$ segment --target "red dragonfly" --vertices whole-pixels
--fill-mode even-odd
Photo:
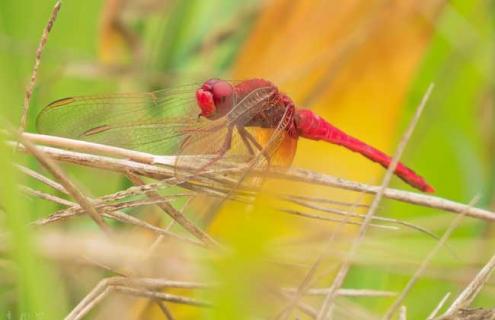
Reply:
[[[293,101],[269,81],[261,79],[251,79],[235,83],[217,79],[210,79],[198,87],[186,86],[138,94],[121,94],[94,96],[71,97],[54,101],[42,110],[37,119],[38,130],[42,133],[90,141],[138,150],[164,154],[171,153],[179,155],[207,155],[213,156],[208,163],[212,164],[223,158],[243,156],[253,159],[257,157],[258,165],[274,163],[287,165],[291,163],[296,149],[297,139],[301,137],[313,140],[322,140],[345,147],[387,168],[391,162],[391,157],[340,130],[310,110],[296,107]],[[433,187],[411,169],[399,162],[395,171],[396,175],[410,185],[424,192],[434,192]]]

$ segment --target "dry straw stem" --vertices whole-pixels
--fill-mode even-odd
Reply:
[[[160,290],[166,288],[197,289],[209,288],[210,284],[206,284],[191,282],[163,280],[164,279],[141,278],[111,277],[101,281],[67,316],[66,320],[72,319],[73,320],[82,318],[113,290],[115,290],[129,294],[141,296],[173,302],[203,306],[208,303],[184,297],[157,292],[151,290]]]
[[[440,320],[495,320],[495,309],[472,308],[468,308],[464,309],[460,309],[455,311],[455,313],[449,316],[438,318]]]
[[[186,194],[178,194],[166,197],[167,199],[160,197],[157,192],[158,197],[154,197],[150,200],[131,201],[115,204],[108,203],[114,201],[123,195],[121,191],[119,193],[110,195],[97,199],[92,199],[98,211],[103,212],[104,216],[112,218],[121,221],[130,223],[164,235],[171,236],[196,244],[197,242],[171,234],[171,233],[161,228],[159,228],[119,211],[123,209],[148,205],[157,205],[166,212],[170,212],[172,217],[180,221],[181,225],[185,225],[185,229],[188,230],[207,246],[219,246],[216,242],[203,231],[194,225],[180,212],[167,203],[173,200],[171,198],[190,196]],[[53,202],[69,206],[69,208],[58,211],[51,215],[47,218],[41,219],[34,223],[41,225],[55,222],[81,214],[85,212],[82,207],[69,202],[63,199],[45,194],[35,190],[25,190],[28,194]]]
[[[146,267],[150,262],[150,260],[155,253],[160,244],[165,240],[165,236],[163,234],[159,234],[155,239],[149,247],[143,254],[143,256],[132,263],[132,268],[138,272],[138,273],[142,273],[143,268],[141,267]],[[157,299],[150,299],[157,304],[162,312],[168,320],[174,320],[175,318],[171,310],[169,310],[164,301]],[[168,224],[164,230],[168,232],[173,225],[175,221],[171,220]],[[139,177],[135,177],[136,181],[142,184],[143,182]],[[186,200],[186,205],[190,200],[190,198]],[[161,199],[160,195],[158,199]],[[182,210],[180,214],[183,214]],[[201,245],[204,243],[200,243]],[[126,276],[129,277],[129,275]]]
[[[20,185],[20,190],[24,193],[31,196],[40,198],[41,199],[49,201],[65,206],[73,206],[78,205],[75,203],[67,200],[50,194],[45,193],[41,191],[33,189],[29,187]]]
[[[448,293],[443,297],[435,308],[432,312],[428,317],[427,320],[433,320],[439,312],[444,305],[446,301],[447,301],[451,294],[451,292],[447,292]]]
[[[401,140],[388,169],[387,170],[380,188],[376,194],[361,227],[360,228],[358,236],[352,244],[348,255],[344,259],[331,287],[331,290],[325,298],[323,303],[320,309],[319,314],[317,319],[322,320],[328,318],[328,313],[333,303],[337,291],[342,285],[351,265],[351,262],[357,252],[358,247],[360,246],[364,239],[368,228],[372,220],[385,193],[385,190],[389,184],[402,154],[410,138],[419,119],[433,89],[433,83],[428,88],[422,100],[417,109],[415,114]]]
[[[454,230],[458,227],[462,220],[464,216],[462,213],[453,220],[441,238],[434,247],[425,258],[420,265],[414,274],[408,282],[404,289],[394,302],[385,315],[383,319],[390,320],[394,314],[402,303],[407,295],[418,280],[421,277],[433,258],[437,255],[439,251],[446,242]],[[479,197],[475,197],[470,203],[470,205],[474,205],[479,199]]]
[[[39,45],[36,51],[35,61],[32,72],[30,82],[26,88],[23,106],[22,115],[21,115],[19,131],[21,133],[25,130],[30,101],[32,96],[33,90],[35,85],[43,51],[46,45],[48,38],[48,36],[56,20],[61,7],[61,2],[62,1],[58,0],[52,10],[50,17],[46,26],[43,31],[40,41]]]
[[[91,199],[92,202],[98,203],[96,206],[99,211],[103,212],[104,216],[118,221],[135,225],[153,232],[159,234],[159,237],[169,237],[195,245],[202,245],[201,243],[174,234],[164,229],[160,228],[120,211],[122,209],[135,207],[139,206],[150,205],[169,200],[139,201],[132,201],[116,204],[104,204],[108,202],[115,200],[116,196],[110,195],[97,200]],[[69,208],[56,212],[49,217],[36,221],[35,224],[42,225],[55,222],[76,215],[85,213],[81,206],[67,200],[26,187],[21,186],[21,190],[26,194],[69,207]],[[46,184],[63,193],[68,194],[63,186],[36,172],[22,166],[17,166],[22,172]],[[173,195],[176,196],[183,196],[181,195]]]
[[[211,303],[191,298],[166,293],[157,291],[149,290],[145,290],[131,287],[121,286],[113,286],[112,288],[117,291],[131,295],[141,297],[145,297],[154,299],[158,299],[170,302],[181,304],[185,304],[193,306],[202,307],[211,307]]]
[[[59,211],[53,214],[49,217],[35,222],[38,224],[45,224],[54,222],[84,213],[78,206],[63,199],[43,193],[39,191],[30,189],[25,191],[27,194],[70,207],[70,208]],[[305,207],[348,217],[352,217],[363,218],[364,216],[347,211],[317,206],[311,204],[311,198],[305,197],[305,201],[297,200],[300,198],[287,195],[280,198],[299,204]],[[434,238],[439,238],[428,230],[416,225],[394,219],[387,218],[375,217],[376,220],[402,225],[419,231],[427,234]],[[280,211],[312,219],[336,222],[342,222],[345,220],[321,216],[288,209],[278,209]],[[31,176],[60,191],[66,192],[63,187],[43,176],[23,167],[21,171]],[[125,194],[125,192],[120,191],[114,194],[108,195],[92,201],[98,203],[107,203],[122,198]],[[388,230],[398,230],[398,227],[376,224],[371,226]],[[115,205],[109,205],[104,208],[107,214],[113,208],[114,210],[123,209]],[[361,225],[360,222],[346,220],[345,223],[352,224]],[[193,194],[174,194],[173,197],[186,196],[193,196]],[[349,205],[345,203],[337,202],[336,205]],[[334,201],[324,201],[334,204]],[[144,206],[152,203],[143,203]],[[319,203],[321,199],[315,199]],[[150,186],[142,184],[140,186]],[[219,191],[220,196],[223,191]],[[169,198],[173,196],[168,195]],[[138,205],[131,205],[134,207]],[[98,210],[102,209],[100,206]]]
[[[294,300],[294,297],[289,294],[285,292],[277,292],[278,296],[286,300],[291,304],[295,304],[293,305],[298,308],[312,319],[315,319],[317,315],[317,310],[312,307],[312,306],[305,303],[305,302],[298,299]]]
[[[312,204],[311,201],[303,201],[293,199],[295,200],[289,200],[292,202],[308,208],[320,211],[347,217],[351,217],[355,218],[364,219],[366,216],[358,213],[320,206]],[[396,219],[384,217],[374,216],[373,220],[390,223],[396,224],[422,232],[436,239],[439,239],[436,235],[427,229],[417,225]],[[378,225],[372,225],[375,226],[384,227],[388,227],[390,226]],[[360,206],[361,205],[356,205],[356,208]],[[392,229],[396,229],[395,227]]]
[[[127,158],[122,159],[106,156],[63,150],[58,148],[39,146],[39,148],[51,157],[57,160],[90,167],[117,172],[124,174],[131,173],[160,180],[173,178],[175,175],[174,168],[176,156],[163,157],[125,149],[51,136],[42,136],[45,143],[58,144],[61,140],[65,144],[65,148],[76,149],[83,144],[85,148],[90,145],[93,153],[105,153],[112,156]],[[373,186],[323,174],[304,169],[292,168],[288,169],[272,168],[270,170],[261,172],[253,171],[252,174],[263,174],[270,178],[289,180],[332,187],[364,193],[375,194],[380,190],[380,186]],[[388,188],[383,191],[383,196],[389,199],[455,213],[463,212],[466,216],[495,222],[495,213],[479,208],[471,208],[464,204],[434,196]],[[217,174],[209,172],[197,177],[202,178],[215,177],[221,181],[227,181],[221,174],[227,171]],[[22,135],[37,143],[41,135],[28,133]],[[230,169],[232,173],[242,171],[243,166],[239,165]],[[127,160],[137,156],[145,158],[146,162]],[[158,188],[166,184],[160,182],[150,188]],[[198,156],[198,161],[206,158]],[[149,164],[149,162],[162,164],[158,165]],[[44,137],[50,137],[49,142]],[[129,157],[125,157],[128,152]]]
[[[16,165],[17,168],[23,173],[33,178],[50,187],[64,194],[68,195],[67,191],[64,189],[62,185],[50,179],[39,173],[21,165]]]
[[[303,203],[304,206],[307,203],[311,203],[328,204],[340,207],[366,208],[369,208],[369,205],[364,203],[363,204],[357,203],[355,204],[351,202],[339,201],[326,198],[315,197],[309,196],[294,195],[288,194],[279,194],[279,198],[296,203]]]
[[[156,278],[139,278],[117,277],[111,277],[103,280],[83,299],[79,303],[65,319],[80,319],[96,306],[99,302],[113,290],[123,292],[129,294],[172,302],[202,306],[208,306],[208,303],[184,297],[164,293],[160,291],[169,288],[192,289],[197,289],[201,290],[212,289],[218,285],[211,283],[180,281]],[[393,295],[393,292],[364,289],[339,289],[338,296],[357,297],[385,297]],[[317,312],[311,307],[303,303],[298,305],[298,308],[314,318]],[[308,295],[321,295],[326,293],[328,289],[310,289],[305,293]],[[285,299],[291,298],[286,294],[291,294],[295,293],[297,289],[293,288],[286,288],[282,294]]]
[[[451,316],[460,310],[468,307],[472,302],[478,294],[489,279],[492,273],[495,268],[495,256],[494,254],[485,266],[484,266],[469,284],[461,293],[448,309],[444,315],[445,316]]]
[[[407,320],[407,307],[403,305],[403,306],[400,307],[399,316],[399,320]]]
[[[337,296],[348,297],[375,297],[379,298],[386,297],[392,297],[397,295],[396,292],[379,290],[367,289],[350,289],[342,288],[337,291]],[[329,288],[310,288],[305,291],[305,295],[318,296],[327,295],[330,290]],[[290,293],[296,293],[298,288],[286,288],[284,290]]]
[[[214,239],[188,219],[185,215],[173,207],[170,203],[166,202],[161,202],[156,204],[176,222],[192,234],[201,241],[208,247],[218,248],[219,244]],[[129,179],[136,185],[141,186],[145,184],[143,180],[139,177],[132,174],[128,174]],[[147,197],[155,201],[163,199],[157,192],[153,191],[148,191],[144,193]]]
[[[328,238],[324,249],[312,265],[305,275],[302,281],[299,285],[293,299],[291,299],[289,304],[278,314],[277,319],[288,319],[291,315],[294,305],[298,304],[307,291],[310,287],[317,270],[319,267],[325,255],[332,247],[334,241],[337,234],[336,230],[338,230],[340,226],[349,223],[350,216],[349,215],[342,219],[337,227],[331,234]],[[351,211],[356,208],[355,207],[351,208]],[[318,312],[315,317],[315,319],[318,315]],[[327,291],[326,297],[329,293]],[[360,201],[356,201],[357,204]]]
[[[163,236],[178,240],[187,244],[191,244],[197,246],[203,247],[206,245],[202,242],[175,234],[167,230],[141,220],[125,213],[119,210],[128,208],[137,207],[148,205],[155,205],[169,200],[163,199],[158,200],[140,200],[132,201],[116,204],[100,204],[96,205],[98,211],[102,212],[105,217],[142,228],[157,234]],[[62,220],[63,219],[84,213],[84,211],[81,207],[76,205],[60,211],[47,218],[37,220],[34,224],[39,225],[44,225]]]
[[[72,182],[65,174],[61,168],[41,150],[28,140],[21,135],[18,135],[19,141],[29,152],[35,156],[42,166],[52,173],[57,180],[61,183],[64,188],[79,204],[88,214],[105,233],[109,234],[110,230],[91,202]]]
[[[351,221],[347,218],[343,219],[340,219],[311,214],[297,210],[289,209],[278,208],[277,210],[283,212],[293,215],[317,220],[333,222],[338,223],[342,223],[354,225],[362,225],[362,223],[357,221]],[[383,225],[379,224],[370,224],[371,228],[372,227],[378,228],[386,230],[398,230],[398,228],[394,226]],[[351,217],[353,215],[347,215],[347,217]]]

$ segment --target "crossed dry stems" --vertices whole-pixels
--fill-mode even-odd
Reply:
[[[210,252],[222,253],[226,249],[172,204],[175,199],[187,199],[186,203],[195,196],[204,194],[221,199],[227,196],[234,201],[250,203],[256,194],[256,190],[236,188],[235,192],[230,191],[236,184],[235,176],[243,176],[246,166],[222,162],[213,170],[206,170],[188,181],[178,180],[175,174],[177,170],[175,156],[161,157],[150,154],[74,140],[28,133],[24,132],[31,97],[41,62],[42,53],[61,7],[61,2],[57,1],[41,38],[29,84],[26,89],[23,110],[18,131],[10,130],[16,142],[10,143],[19,150],[31,154],[55,177],[56,181],[28,168],[17,166],[21,172],[39,181],[65,196],[71,197],[73,201],[24,186],[20,189],[28,195],[56,203],[66,207],[47,218],[34,222],[39,227],[82,214],[88,214],[108,236],[104,241],[112,241],[115,235],[104,219],[112,219],[148,230],[157,236],[141,261],[146,261],[157,253],[157,248],[168,239]],[[399,319],[406,319],[407,307],[402,304],[407,293],[424,271],[432,258],[464,216],[495,222],[495,213],[434,196],[387,188],[389,181],[430,93],[430,87],[401,143],[381,186],[372,186],[301,169],[286,169],[273,168],[267,172],[251,171],[250,175],[263,174],[269,178],[289,180],[364,193],[373,194],[374,199],[366,215],[355,213],[354,209],[362,206],[358,203],[351,204],[287,194],[274,194],[278,199],[305,209],[305,211],[276,207],[280,211],[310,219],[325,220],[342,224],[356,224],[360,226],[359,234],[352,242],[350,251],[343,258],[340,269],[329,288],[312,288],[312,279],[324,255],[320,256],[306,274],[303,282],[297,288],[281,288],[277,294],[287,305],[279,314],[279,318],[288,318],[294,307],[314,319],[326,319],[336,307],[335,296],[397,297],[386,316],[387,320],[399,309]],[[400,294],[373,290],[343,289],[342,284],[352,264],[357,249],[363,241],[369,227],[397,230],[399,226],[415,229],[435,237],[428,229],[403,221],[375,216],[383,197],[390,199],[459,214]],[[212,307],[208,301],[170,293],[163,291],[172,288],[196,290],[209,290],[217,285],[190,281],[176,281],[159,278],[147,278],[132,273],[101,280],[69,314],[66,319],[81,319],[112,291],[147,298],[157,303],[167,319],[175,319],[170,310],[163,302],[181,304],[199,307]],[[92,198],[82,192],[63,171],[57,162],[63,162],[121,173],[135,184],[131,188],[98,198]],[[463,308],[468,307],[487,281],[495,266],[495,255],[482,269],[448,309],[444,316],[450,315]],[[159,227],[121,211],[126,208],[156,205],[173,219],[167,227]],[[309,295],[319,295],[324,298],[321,307],[317,310],[302,299]],[[449,298],[448,293],[440,302],[428,319],[434,319]],[[184,191],[164,196],[159,191],[178,186]],[[172,224],[179,224],[188,235],[177,234],[171,230]],[[194,157],[192,162],[199,166],[208,162],[208,157]],[[306,211],[311,210],[342,216],[337,218],[312,214]],[[327,238],[329,246],[335,241],[336,233]],[[142,178],[151,178],[159,181],[147,184]],[[349,210],[335,209],[339,206],[347,206]],[[111,267],[104,267],[116,273]]]

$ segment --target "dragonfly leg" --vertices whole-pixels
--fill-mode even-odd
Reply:
[[[237,128],[241,137],[243,141],[246,145],[248,149],[252,150],[251,144],[255,146],[262,154],[269,163],[270,161],[270,156],[262,146],[256,141],[255,137],[244,128],[245,127],[237,127]],[[254,156],[254,152],[252,153],[250,152],[252,156]]]
[[[248,133],[243,127],[239,127],[238,125],[237,129],[244,144],[248,150],[249,153],[251,157],[254,157],[255,153],[251,145],[251,143],[249,139],[247,137],[246,133]]]
[[[231,146],[233,131],[234,127],[230,125],[226,134],[225,139],[220,148],[217,152],[216,156],[209,161],[204,165],[198,169],[198,171],[202,171],[209,166],[213,164],[219,160],[230,150]]]

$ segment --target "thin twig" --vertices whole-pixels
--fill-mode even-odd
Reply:
[[[26,127],[27,117],[29,109],[30,102],[35,84],[36,83],[38,71],[41,61],[42,54],[47,42],[49,34],[56,20],[61,7],[61,2],[62,1],[58,0],[52,10],[50,17],[46,26],[43,31],[40,41],[39,45],[36,51],[35,61],[32,72],[30,81],[26,88],[21,118],[20,120],[19,133],[22,133]]]
[[[155,298],[151,298],[151,302],[152,301],[157,304],[160,309],[165,316],[168,320],[172,320],[175,318],[172,313],[162,300]],[[146,261],[151,258],[151,256],[157,247],[159,243],[161,243],[165,238],[164,234],[159,234],[155,241],[154,241],[150,247],[144,254],[144,260]],[[132,175],[133,174],[128,174],[128,178],[136,184],[140,185],[144,185],[144,183],[140,177]],[[156,192],[153,192],[153,195],[156,195],[156,197],[147,197],[151,200],[155,199],[156,200],[163,200],[163,197]],[[172,220],[165,229],[160,229],[168,232],[173,224],[174,224],[174,220]],[[132,267],[139,272],[142,269],[136,264]],[[158,203],[158,207],[165,211],[168,208],[162,206]],[[202,245],[204,243],[199,243]]]
[[[146,297],[155,299],[159,299],[170,302],[180,304],[185,304],[193,306],[202,307],[211,307],[212,305],[208,302],[202,301],[195,299],[171,294],[157,291],[148,290],[144,290],[130,287],[122,286],[112,286],[112,289],[124,293],[131,295],[142,297]]]
[[[464,216],[461,214],[456,216],[451,223],[448,228],[432,250],[429,253],[422,262],[401,293],[394,302],[388,310],[383,319],[389,320],[391,318],[402,303],[405,298],[415,284],[422,275],[430,263],[433,258],[437,255],[439,251],[449,238],[453,231],[458,227]],[[477,195],[470,203],[470,205],[474,205],[479,199]]]
[[[72,182],[65,174],[56,162],[55,162],[41,150],[21,135],[18,135],[19,141],[27,150],[37,158],[41,165],[51,172],[67,191],[106,234],[110,234],[110,230],[100,215],[96,210],[91,202]]]
[[[284,212],[289,214],[316,220],[335,222],[337,223],[353,225],[357,225],[361,226],[363,222],[356,221],[352,221],[348,218],[352,216],[348,215],[345,219],[340,219],[323,216],[306,213],[298,210],[277,208],[277,211]],[[370,224],[370,226],[386,230],[393,230],[395,231],[399,229],[394,226],[383,225],[379,224]]]
[[[104,213],[110,213],[114,211],[131,208],[143,206],[154,205],[161,202],[172,201],[169,199],[151,200],[147,199],[141,200],[132,200],[119,203],[111,203],[99,202],[98,199],[94,201],[95,203],[95,207],[98,211],[102,211]],[[54,213],[48,217],[37,220],[35,224],[41,225],[56,222],[60,220],[83,214],[85,211],[81,206],[77,204],[68,208],[60,210]]]
[[[154,164],[154,156],[150,154],[146,153],[122,148],[94,143],[86,141],[72,139],[61,137],[40,134],[24,133],[23,135],[33,142],[44,145],[48,145],[71,150],[77,150],[81,152],[86,152],[104,155],[106,155],[133,160],[139,162],[150,164]]]
[[[115,211],[113,212],[109,212],[108,215],[109,217],[122,222],[132,224],[143,228],[155,233],[162,238],[166,237],[178,240],[188,244],[193,244],[193,245],[205,248],[205,244],[195,239],[192,239],[173,233],[166,228],[161,228],[120,211]]]
[[[32,196],[58,204],[65,206],[71,206],[78,205],[75,203],[67,200],[38,190],[36,190],[26,186],[20,186],[20,190],[28,195]]]
[[[491,274],[495,269],[495,256],[494,254],[487,263],[479,272],[473,279],[465,289],[461,292],[457,298],[448,309],[444,315],[444,316],[448,316],[453,314],[459,310],[463,308],[467,308],[473,301],[490,278]]]
[[[57,160],[95,168],[118,172],[125,174],[131,172],[135,174],[160,180],[175,177],[173,168],[147,164],[133,161],[70,151],[63,150],[55,148],[39,146],[38,148],[53,158]],[[459,213],[464,212],[466,216],[489,221],[495,221],[495,213],[490,211],[478,208],[469,208],[464,204],[438,197],[429,195],[395,189],[387,188],[382,195],[386,198],[412,204],[441,210],[454,213]],[[380,189],[380,187],[365,184],[347,180],[299,168],[281,169],[273,167],[268,171],[264,171],[259,173],[271,178],[295,181],[338,188],[348,190],[372,194],[376,194]],[[255,169],[251,174],[259,174]],[[170,159],[170,164],[174,163],[173,159]],[[169,158],[175,158],[173,155]],[[243,169],[237,169],[238,172]],[[139,190],[138,187],[133,190]],[[137,191],[139,194],[143,191]],[[237,170],[232,169],[233,172]]]
[[[345,216],[345,218],[341,220],[337,226],[328,238],[323,250],[305,275],[302,281],[299,285],[293,299],[290,302],[279,314],[278,319],[288,319],[292,312],[293,306],[299,302],[309,288],[316,274],[316,272],[324,258],[326,253],[331,249],[334,241],[337,236],[336,230],[340,229],[340,227],[348,223],[349,223],[350,216]],[[352,212],[357,207],[351,207]],[[355,202],[357,204],[360,200],[360,199]],[[330,308],[331,310],[334,308]]]
[[[156,302],[162,312],[165,316],[167,320],[175,320],[175,318],[168,307],[165,305],[163,301],[155,299],[154,301]]]
[[[102,299],[102,295],[108,294],[108,289],[127,287],[127,288],[136,287],[148,289],[147,291],[154,290],[160,290],[164,288],[198,289],[210,288],[211,284],[207,284],[194,282],[178,281],[150,278],[132,278],[122,277],[118,277],[112,277],[101,280],[79,303],[67,316],[65,320],[72,319],[80,319],[96,305]],[[162,297],[156,297],[159,299]]]
[[[384,195],[385,190],[389,184],[402,154],[411,136],[433,89],[433,85],[430,85],[417,109],[415,114],[402,138],[383,179],[381,186],[373,200],[361,227],[360,228],[358,236],[352,244],[348,255],[345,257],[340,269],[337,274],[331,287],[332,289],[326,297],[319,312],[318,320],[322,320],[327,318],[328,311],[333,303],[337,290],[341,287],[350,268],[350,264],[354,257],[358,248],[364,240],[368,227],[372,220]]]
[[[63,319],[66,320],[77,320],[81,319],[91,310],[107,296],[109,295],[112,290],[112,287],[108,286],[110,287],[104,287],[102,291],[97,293],[94,298],[90,301],[90,303],[84,306],[78,313],[74,315],[70,314]]]
[[[387,297],[392,297],[397,295],[396,292],[368,289],[350,289],[342,288],[337,291],[337,295],[344,297],[380,297],[378,298]],[[329,288],[308,288],[305,293],[307,295],[313,295],[318,296],[323,295],[327,295],[330,290]],[[288,288],[283,290],[285,290],[291,293],[295,293],[297,290],[297,288]]]
[[[292,202],[302,206],[320,211],[338,215],[353,217],[361,219],[365,219],[365,215],[356,213],[349,211],[339,210],[337,209],[324,207],[312,204],[309,201],[291,200]],[[435,239],[439,239],[437,235],[427,229],[417,225],[396,219],[384,217],[374,216],[373,219],[374,220],[396,224],[419,231],[426,234]]]
[[[433,320],[439,312],[444,305],[446,301],[447,301],[451,294],[451,292],[447,292],[437,305],[435,308],[427,318],[427,320]]]
[[[407,320],[407,310],[406,306],[402,305],[400,308],[399,315],[399,320]]]
[[[16,165],[17,168],[23,173],[33,178],[50,187],[64,194],[68,195],[67,191],[64,189],[62,185],[50,179],[39,173],[24,166],[20,165]]]
[[[171,201],[166,199],[158,200],[150,200],[147,199],[143,200],[134,200],[113,204],[99,203],[95,204],[95,209],[104,213],[110,213],[114,211],[142,206],[153,205],[159,202]],[[85,211],[81,206],[76,204],[76,205],[58,211],[46,218],[42,218],[34,222],[34,224],[41,225],[56,222],[63,219],[83,214]]]
[[[98,205],[97,208],[102,212],[104,216],[118,221],[131,224],[148,230],[159,235],[168,237],[198,246],[205,247],[203,243],[196,240],[187,238],[173,233],[165,229],[158,227],[127,214],[121,211],[123,209],[146,205],[153,205],[165,200],[139,200],[137,201],[131,201],[124,203],[113,205]],[[37,225],[43,225],[55,222],[65,218],[73,216],[84,211],[79,206],[75,206],[61,211],[60,212],[49,217],[40,219],[33,223]]]
[[[218,242],[191,221],[181,212],[176,209],[170,204],[166,202],[161,202],[156,204],[176,222],[205,244],[210,247],[218,248],[219,246]],[[145,184],[142,179],[135,175],[128,174],[129,179],[136,185],[143,185]],[[149,191],[144,193],[151,199],[156,201],[162,199],[162,198],[157,192],[153,191]]]
[[[278,292],[278,295],[285,299],[285,300],[289,300],[289,303],[294,303],[295,307],[299,308],[302,312],[309,316],[311,319],[315,319],[317,315],[317,310],[315,310],[312,306],[305,303],[301,300],[297,299],[295,302],[293,297],[291,295],[284,292]]]
[[[108,294],[108,288],[110,281],[111,283],[111,278],[107,278],[99,282],[72,310],[65,318],[65,320],[71,320],[80,319],[100,301]]]
[[[304,196],[289,194],[278,194],[279,197],[284,200],[296,203],[300,202],[303,203],[322,203],[329,204],[337,206],[349,207],[362,208],[369,208],[369,205],[365,203],[361,204],[354,204],[350,202],[339,201],[326,198],[315,197],[311,196]],[[277,195],[276,193],[273,194]]]

